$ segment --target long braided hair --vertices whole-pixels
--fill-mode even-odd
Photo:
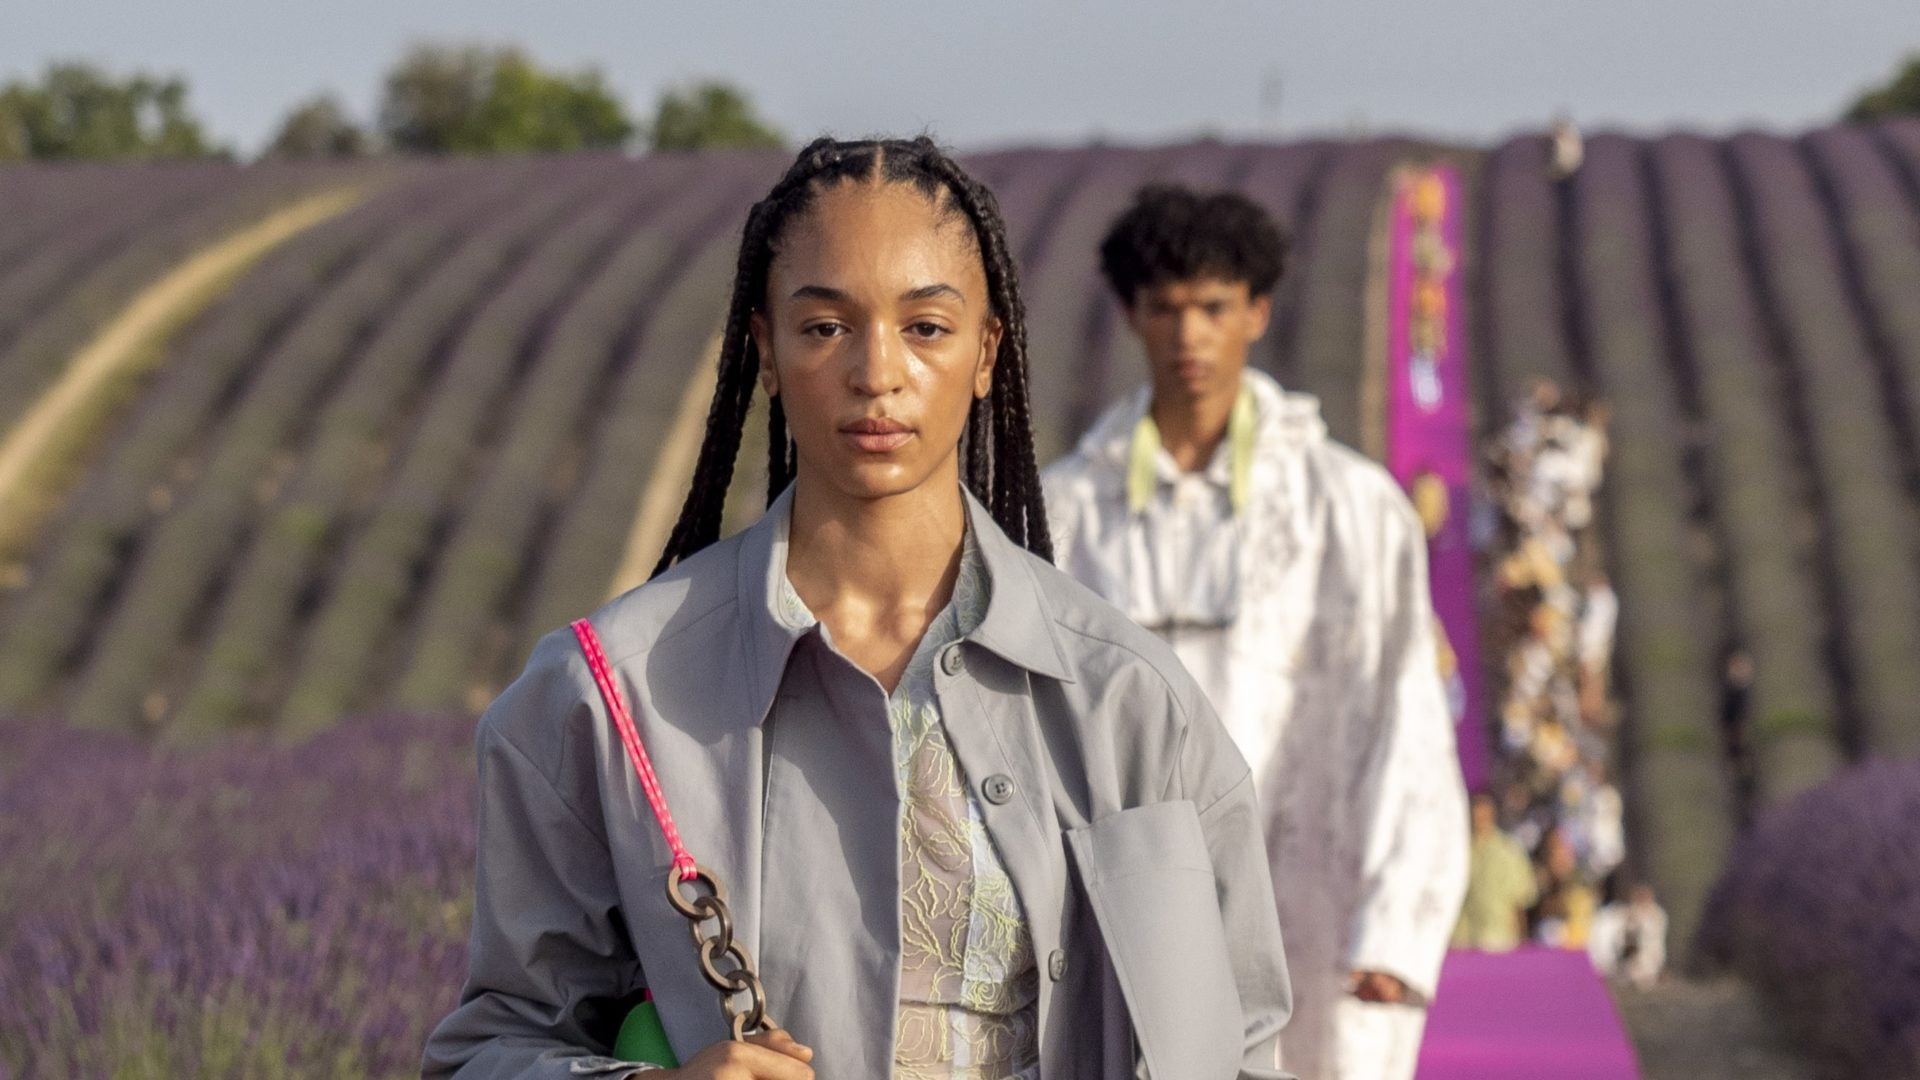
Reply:
[[[750,332],[750,316],[765,303],[769,269],[784,228],[811,206],[815,192],[847,180],[912,184],[919,192],[964,215],[972,225],[985,266],[990,311],[1003,325],[989,396],[973,401],[962,441],[964,483],[990,510],[996,522],[1015,542],[1049,561],[1053,556],[1033,443],[1027,380],[1025,311],[1002,219],[992,193],[963,170],[928,137],[848,141],[820,137],[805,147],[767,196],[752,207],[745,223],[720,351],[718,379],[691,488],[656,569],[655,576],[716,541],[758,375],[760,355]],[[795,477],[798,453],[788,436],[782,403],[777,395],[769,400],[769,506]]]

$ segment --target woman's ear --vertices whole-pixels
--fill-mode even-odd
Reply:
[[[981,340],[981,352],[976,365],[973,390],[976,399],[984,399],[989,395],[1000,344],[1003,337],[1004,325],[998,318],[990,318],[985,326]]]
[[[774,359],[771,329],[763,312],[756,311],[750,314],[749,327],[750,338],[755,345],[759,363],[757,375],[763,389],[769,397],[778,396],[778,379]]]

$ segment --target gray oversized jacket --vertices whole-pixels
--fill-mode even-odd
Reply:
[[[1278,1037],[1290,1011],[1290,991],[1255,796],[1246,765],[1194,682],[1160,641],[1068,577],[1014,544],[969,494],[966,509],[991,581],[988,607],[977,629],[942,652],[934,679],[948,736],[1025,911],[1041,975],[1037,1009],[1044,1076],[1052,1080],[1279,1078]],[[815,1050],[814,1069],[825,1080],[890,1077],[899,968],[899,809],[885,691],[819,637],[780,620],[772,603],[786,560],[780,503],[758,523],[604,605],[592,617],[689,850],[728,885],[738,937],[760,963],[771,1017]],[[524,670],[479,720],[479,849],[469,974],[458,1005],[429,1038],[422,1075],[467,1080],[622,1075],[606,1056],[614,1027],[643,987],[651,990],[670,1040],[683,1059],[727,1035],[716,993],[702,980],[686,923],[664,897],[670,856],[570,629],[543,637]]]

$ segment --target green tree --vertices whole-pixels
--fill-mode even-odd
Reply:
[[[741,90],[724,82],[706,81],[682,91],[667,91],[660,99],[651,129],[651,140],[654,150],[686,150],[733,147],[781,147],[785,140],[781,133],[756,115],[749,100]]]
[[[1854,102],[1845,115],[1845,119],[1852,121],[1867,121],[1899,115],[1920,114],[1920,54],[1914,54],[1906,59],[1901,67],[1887,83],[1864,93]]]
[[[82,61],[52,64],[40,82],[17,80],[0,89],[0,155],[41,159],[132,159],[205,157],[226,154],[207,139],[202,124],[187,108],[187,85],[181,77],[159,78],[140,73],[118,80]]]
[[[414,48],[388,76],[380,124],[390,143],[399,150],[429,153],[505,153],[623,147],[636,131],[623,106],[593,68],[573,73],[543,71],[517,48],[421,46]]]
[[[373,141],[368,133],[351,120],[337,100],[329,95],[321,95],[297,107],[288,114],[279,132],[262,155],[266,158],[287,160],[345,158],[363,156],[373,151]]]

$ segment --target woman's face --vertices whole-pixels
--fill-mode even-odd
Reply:
[[[788,223],[771,263],[765,307],[751,319],[765,390],[780,397],[798,453],[797,475],[806,485],[823,484],[854,498],[877,499],[914,490],[930,482],[958,485],[958,446],[972,401],[988,394],[1002,327],[990,314],[984,268],[973,229],[964,215],[944,210],[909,185],[845,182],[818,192],[809,210]]]

